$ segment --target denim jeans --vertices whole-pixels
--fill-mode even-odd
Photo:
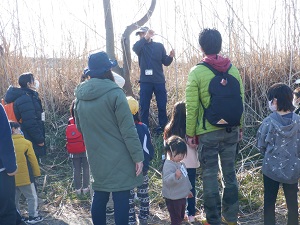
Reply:
[[[7,171],[4,171],[0,172],[0,225],[15,225],[16,223],[16,215],[15,196],[15,177],[13,176],[8,176],[6,172]]]
[[[130,190],[125,190],[127,191],[113,192],[112,191],[112,195],[114,204],[114,214],[115,224],[118,225],[126,225],[128,224],[129,212],[129,204]],[[94,193],[91,210],[93,224],[96,225],[106,225],[106,206],[109,198],[110,192],[96,191],[94,191]]]
[[[156,98],[158,113],[159,126],[163,128],[164,128],[167,123],[168,120],[166,111],[167,97],[167,92],[165,87],[165,83],[140,83],[140,111],[141,121],[149,127],[149,113],[150,103],[152,98],[152,94],[154,93]]]
[[[263,174],[264,186],[264,225],[275,225],[275,205],[279,188],[280,183],[264,175]],[[287,184],[283,183],[282,185],[284,193],[286,200],[288,211],[288,221],[287,225],[297,225],[299,224],[298,217],[298,202],[297,198],[298,198],[297,194],[298,190],[298,183],[292,184]]]
[[[199,140],[199,158],[203,173],[203,189],[204,209],[206,214],[206,218],[209,224],[214,225],[221,225],[221,213],[228,222],[236,222],[239,208],[238,197],[238,187],[235,170],[236,149],[238,141],[238,127],[236,127],[229,133],[224,129],[214,131],[200,135]],[[224,187],[222,201],[219,191],[218,173],[219,171],[219,159],[223,178]]]
[[[196,210],[196,203],[195,201],[196,197],[195,186],[196,172],[196,168],[187,168],[187,169],[189,180],[192,186],[191,193],[192,191],[193,197],[191,198],[187,198],[187,206],[188,216],[195,216]]]

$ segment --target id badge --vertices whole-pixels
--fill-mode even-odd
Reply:
[[[184,165],[181,165],[180,169],[181,173],[185,176],[183,177],[187,177],[188,174],[186,168],[185,169]]]
[[[153,75],[153,70],[151,69],[146,69],[145,71],[145,75],[150,76],[148,75]]]
[[[41,115],[41,120],[44,121],[45,121],[45,112],[42,112]]]

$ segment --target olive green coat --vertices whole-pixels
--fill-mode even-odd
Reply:
[[[114,192],[128,190],[142,184],[143,180],[142,175],[136,177],[136,163],[144,160],[142,147],[138,136],[130,109],[125,95],[122,89],[113,81],[106,79],[101,79],[93,78],[78,85],[75,91],[76,100],[74,109],[76,125],[83,135],[87,151],[88,159],[92,175],[94,180],[92,188],[97,191]]]

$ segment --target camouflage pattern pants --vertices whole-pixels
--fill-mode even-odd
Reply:
[[[229,133],[224,129],[219,130],[200,135],[199,140],[199,158],[203,174],[203,185],[204,207],[208,223],[212,225],[220,225],[222,214],[226,221],[231,222],[236,222],[239,208],[238,197],[238,186],[235,171],[235,162],[239,131],[238,127],[236,127]],[[222,175],[222,181],[224,185],[222,200],[219,191],[219,187],[218,174],[220,168]]]

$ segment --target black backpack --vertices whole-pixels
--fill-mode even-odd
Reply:
[[[218,71],[208,64],[204,62],[197,65],[203,65],[210,69],[214,74],[214,78],[210,81],[208,90],[211,96],[209,107],[205,108],[200,98],[200,102],[204,110],[203,121],[203,129],[207,130],[206,129],[205,122],[206,119],[211,124],[217,127],[225,127],[227,132],[231,132],[232,127],[239,126],[241,117],[243,113],[243,103],[240,90],[240,84],[238,80],[233,76],[228,73],[228,72],[231,67],[231,64],[229,68],[226,72],[222,72]]]

